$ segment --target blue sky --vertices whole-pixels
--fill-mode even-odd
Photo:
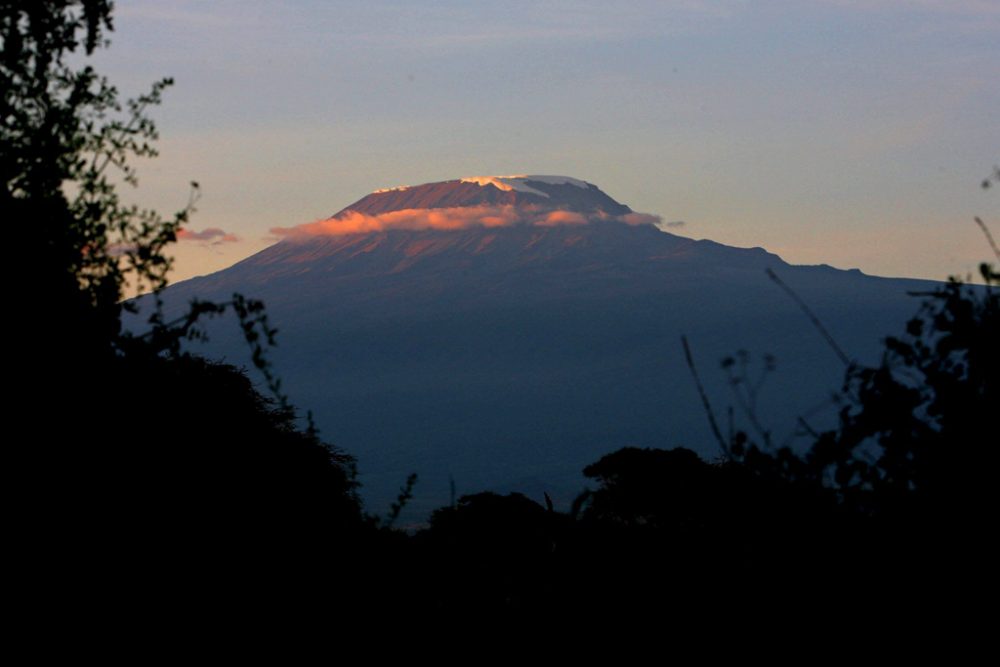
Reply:
[[[228,0],[197,1],[118,1],[111,47],[95,63],[126,94],[137,94],[162,75],[177,80],[155,115],[162,135],[160,158],[141,165],[137,201],[169,213],[185,203],[188,181],[199,180],[204,191],[192,229],[220,228],[242,239],[234,243],[185,242],[177,246],[177,279],[222,268],[269,244],[267,229],[324,218],[376,188],[482,174],[533,173],[569,175],[588,180],[631,208],[686,223],[679,233],[741,246],[763,246],[795,263],[826,263],[876,274],[939,278],[972,271],[988,252],[972,216],[1000,226],[998,194],[977,187],[1000,157],[1000,0],[885,0],[608,2],[348,2]]]

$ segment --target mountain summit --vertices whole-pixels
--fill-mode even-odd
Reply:
[[[428,229],[446,230],[507,227],[521,225],[543,227],[562,225],[581,225],[591,222],[617,222],[635,225],[660,222],[658,217],[635,212],[611,198],[594,185],[570,176],[479,176],[413,186],[403,186],[377,190],[326,219],[289,228],[277,227],[271,231],[278,236],[288,238],[331,236],[397,229],[419,230]]]
[[[377,190],[331,217],[336,218],[351,212],[374,215],[407,209],[430,209],[478,206],[500,206],[509,205],[547,210],[561,209],[584,214],[624,215],[633,212],[628,207],[617,202],[591,183],[565,176],[537,175],[518,175],[514,176],[478,176],[412,186],[401,186]]]
[[[661,231],[654,216],[637,213],[583,180],[551,176],[486,176],[372,192],[328,219],[275,230],[281,241],[221,272],[176,284],[162,294],[168,310],[180,311],[194,296],[221,301],[236,291],[264,301],[280,335],[273,362],[291,399],[303,410],[311,410],[325,437],[357,456],[365,498],[374,512],[388,508],[409,472],[420,477],[410,509],[415,520],[448,502],[452,481],[459,494],[481,490],[518,491],[567,503],[583,487],[582,467],[621,447],[690,447],[710,458],[718,453],[679,341],[687,335],[706,388],[724,419],[727,405],[745,405],[739,373],[752,380],[755,417],[781,443],[798,428],[822,429],[837,416],[829,394],[840,386],[844,367],[797,305],[766,276],[771,269],[810,306],[842,348],[860,362],[874,361],[883,336],[899,331],[916,306],[905,293],[931,289],[928,282],[878,278],[824,266],[793,266],[761,248],[738,248]],[[197,351],[238,364],[249,357],[235,327],[219,323],[210,330],[211,344]],[[764,354],[777,357],[777,371],[768,374]],[[722,371],[718,362],[731,355],[739,361]]]

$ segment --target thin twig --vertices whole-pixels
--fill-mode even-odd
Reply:
[[[977,216],[973,218],[986,237],[989,244],[998,260],[1000,260],[1000,249],[998,246],[991,233],[981,218]]]
[[[767,275],[795,301],[807,316],[821,334],[844,364],[846,366],[850,367],[852,362],[818,318],[801,298],[768,267],[766,270]]]
[[[687,337],[682,335],[681,339],[685,354],[686,362],[691,372],[709,421],[711,429],[718,442],[723,453],[727,458],[731,458],[729,447],[723,438],[709,400],[694,363]]]
[[[799,416],[797,419],[798,424],[802,427],[804,431],[815,439],[819,439],[820,435],[803,417]]]
[[[756,409],[756,394],[746,378],[745,364],[741,369],[741,377],[736,377],[730,368],[729,372],[730,388],[743,413],[750,422],[751,425],[764,442],[765,448],[770,448],[770,433],[763,426],[757,418]],[[738,389],[740,385],[744,386],[746,395]],[[743,381],[737,382],[738,378]]]
[[[401,489],[396,501],[392,503],[385,524],[386,529],[391,529],[396,520],[398,519],[401,513],[413,496],[413,490],[418,478],[416,473],[410,473]]]

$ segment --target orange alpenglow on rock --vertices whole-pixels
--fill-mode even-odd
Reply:
[[[634,212],[628,207],[615,201],[594,185],[571,177],[543,175],[516,175],[512,176],[478,176],[413,186],[400,186],[377,190],[329,218],[295,226],[272,228],[271,233],[289,239],[356,234],[396,229],[409,230],[454,230],[482,227],[582,225],[594,222],[616,222],[633,225],[660,223],[658,216]]]

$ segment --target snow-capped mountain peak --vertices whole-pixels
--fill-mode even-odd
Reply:
[[[548,193],[530,186],[528,182],[542,183],[550,185],[572,185],[584,189],[595,187],[584,181],[566,176],[544,175],[525,175],[492,176],[472,176],[459,179],[463,183],[475,183],[481,186],[492,186],[503,191],[515,191],[532,193],[547,198],[551,197]]]
[[[616,201],[591,183],[569,176],[516,174],[506,175],[472,176],[416,185],[400,185],[376,190],[331,217],[335,220],[352,214],[377,215],[406,210],[433,209],[453,209],[467,207],[509,207],[544,211],[571,211],[585,215],[596,214],[611,216],[624,216],[633,212],[629,207]]]

